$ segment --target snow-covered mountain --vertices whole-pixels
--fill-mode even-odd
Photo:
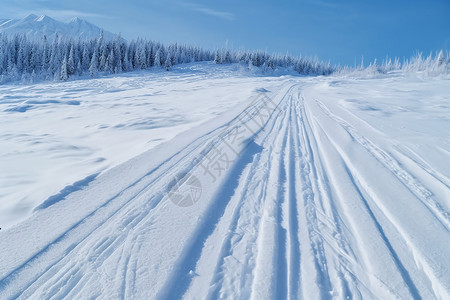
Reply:
[[[86,39],[98,37],[102,29],[99,27],[79,18],[74,18],[68,22],[61,22],[45,15],[39,16],[31,14],[22,19],[0,19],[0,33],[13,34],[26,34],[29,39],[41,39],[45,34],[48,39],[53,39],[57,34],[60,36],[68,36],[78,38],[86,38]],[[104,31],[104,37],[107,39],[112,39],[115,35],[107,31]]]

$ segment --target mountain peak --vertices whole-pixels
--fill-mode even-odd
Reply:
[[[83,20],[78,17],[76,17],[72,18],[69,22],[70,23],[80,23],[84,21],[85,20]]]
[[[40,17],[35,20],[38,22],[43,22],[54,21],[54,19],[46,15],[41,15]]]
[[[34,20],[35,20],[39,17],[37,15],[33,14],[28,14],[30,15],[26,16],[23,20],[29,21]]]
[[[51,40],[57,36],[65,38],[97,39],[102,30],[102,29],[84,20],[77,17],[73,18],[68,22],[61,22],[46,15],[36,16],[35,14],[31,14],[20,20],[14,19],[4,20],[0,20],[0,33],[11,34],[11,35],[18,34],[26,34],[29,39],[41,40],[44,35]],[[110,40],[114,39],[115,35],[104,30],[104,35],[105,39]]]

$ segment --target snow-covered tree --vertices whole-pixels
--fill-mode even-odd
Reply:
[[[145,48],[145,46],[142,42],[141,44],[139,44],[136,57],[137,57],[137,61],[136,64],[139,68],[143,70],[147,68],[147,64],[146,60],[147,60]]]
[[[159,49],[156,51],[154,62],[154,66],[157,67],[161,67],[162,65],[161,48],[157,48]]]
[[[71,75],[75,74],[75,69],[76,67],[75,62],[75,58],[74,47],[73,44],[70,48],[69,55],[67,62],[67,70],[69,75]]]
[[[90,76],[93,77],[97,75],[98,71],[98,56],[97,51],[94,51],[92,56],[90,65],[89,70]]]
[[[216,64],[221,64],[222,62],[222,61],[219,51],[217,50],[215,54],[214,61]]]
[[[232,61],[231,54],[229,50],[226,50],[225,55],[223,61],[223,62],[228,64],[231,63],[232,63]]]
[[[53,41],[49,43],[45,36],[39,41],[28,40],[24,35],[7,36],[0,33],[0,72],[1,82],[20,80],[27,82],[38,79],[66,80],[74,75],[88,74],[93,77],[99,74],[124,72],[139,69],[146,69],[150,67],[162,67],[170,70],[174,65],[198,61],[214,61],[219,64],[224,63],[240,63],[250,66],[262,66],[262,71],[273,69],[277,67],[290,67],[300,73],[321,74],[328,74],[334,69],[329,65],[324,65],[315,60],[298,59],[287,56],[270,55],[264,52],[232,51],[224,49],[213,52],[196,47],[176,43],[168,46],[156,42],[139,39],[126,42],[118,36],[112,40],[106,40],[102,33],[98,39],[84,40],[71,38],[67,39],[57,35]],[[436,61],[440,64],[448,64],[448,56],[442,55]],[[414,61],[415,65],[418,61],[428,64],[428,60],[419,60]]]
[[[115,56],[114,49],[111,49],[110,53],[107,58],[106,61],[105,66],[105,70],[110,73],[114,73],[115,71],[115,60],[116,60]]]
[[[168,54],[165,62],[165,67],[168,72],[172,67],[173,66],[172,61],[171,54]]]
[[[63,61],[62,62],[60,74],[60,80],[66,81],[69,77],[68,74],[68,66],[67,57],[64,57]]]

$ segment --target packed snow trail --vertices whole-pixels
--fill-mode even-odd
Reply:
[[[205,299],[450,299],[450,243],[448,199],[449,192],[448,177],[431,171],[404,147],[402,152],[369,124],[321,99],[317,90],[321,83],[313,80],[283,80],[276,91],[259,90],[251,103],[236,115],[230,114],[220,117],[221,126],[205,124],[98,177],[85,188],[68,195],[66,199],[39,210],[28,220],[0,234],[0,299],[94,299]],[[158,162],[152,157],[165,157]]]

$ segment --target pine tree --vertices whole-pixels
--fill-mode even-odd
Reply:
[[[137,55],[137,64],[139,68],[143,70],[147,68],[146,59],[147,61],[146,54],[146,53],[144,45],[143,46],[142,42],[138,48],[139,49]]]
[[[60,76],[60,80],[66,81],[68,78],[68,66],[67,57],[65,56],[62,63],[61,68]]]
[[[41,64],[40,60],[42,56],[39,50],[40,50],[38,45],[36,44],[34,44],[31,51],[31,55],[29,65],[29,73],[30,71],[33,72],[40,71]]]
[[[445,62],[445,58],[443,50],[440,50],[440,51],[437,56],[437,62],[438,66],[442,66]]]
[[[94,51],[93,54],[90,65],[89,69],[90,77],[93,77],[97,75],[98,71],[98,58],[97,51]]]
[[[229,50],[227,50],[225,54],[224,61],[224,62],[228,64],[231,63],[232,63],[231,55]]]
[[[110,73],[114,73],[115,69],[115,58],[114,49],[111,49],[110,53],[107,58],[105,69]]]
[[[83,67],[82,69],[81,61],[78,59],[76,70],[77,71],[75,71],[77,75],[81,76],[83,72]]]
[[[89,68],[90,64],[90,59],[89,54],[88,47],[86,43],[83,43],[83,49],[81,59],[81,64],[83,69],[86,70]]]
[[[155,56],[155,51],[153,45],[154,44],[149,43],[148,48],[147,66],[151,67],[154,66]]]
[[[60,69],[60,65],[61,61],[60,56],[59,45],[57,41],[55,40],[52,45],[50,56],[50,60],[48,66],[48,73],[56,76]]]
[[[172,67],[173,66],[172,61],[171,54],[168,54],[165,62],[165,67],[168,72]]]
[[[44,35],[43,41],[43,45],[41,61],[40,69],[42,74],[45,77],[43,78],[47,77],[48,73],[48,66],[50,63],[50,55],[49,51],[48,42],[46,36]]]
[[[214,62],[217,64],[221,64],[222,62],[220,55],[218,50],[217,50],[215,55]]]
[[[161,49],[159,48],[156,52],[155,56],[154,65],[154,66],[159,67],[163,66],[162,65],[161,59],[162,61],[161,54]]]
[[[101,71],[106,71],[107,67],[107,54],[105,53],[106,51],[106,46],[105,48],[104,46],[103,51],[101,51],[99,63],[98,68]]]
[[[129,51],[125,51],[125,55],[123,65],[123,69],[125,72],[130,71],[132,70],[132,66],[129,59],[128,52]]]
[[[273,71],[275,68],[275,66],[274,61],[271,57],[268,62],[268,67],[272,69]]]
[[[122,61],[123,57],[122,53],[121,40],[120,34],[119,34],[114,41],[114,48],[113,46],[115,56],[114,71],[114,73],[119,73],[123,71],[123,66]]]
[[[70,48],[69,55],[67,62],[67,70],[69,75],[71,75],[75,74],[75,56],[73,44],[72,45]]]
[[[27,63],[27,52],[28,44],[27,44],[25,35],[23,35],[20,40],[20,43],[18,48],[17,63],[17,68],[19,72],[21,72],[26,71]]]
[[[36,74],[35,70],[33,70],[30,78],[30,83],[33,83],[34,82],[36,78]]]

